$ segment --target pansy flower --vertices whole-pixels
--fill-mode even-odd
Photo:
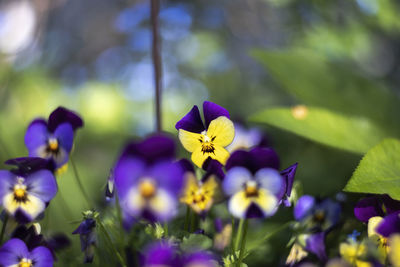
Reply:
[[[285,191],[285,181],[278,170],[279,166],[279,160],[276,154],[272,149],[262,148],[255,148],[249,152],[240,150],[233,153],[226,164],[227,172],[222,185],[224,191],[230,198],[228,203],[228,207],[231,214],[238,218],[256,218],[272,216],[276,211]]]
[[[30,157],[39,157],[50,160],[53,164],[55,169],[61,169],[68,162],[69,154],[73,146],[74,132],[77,129],[83,126],[83,121],[77,114],[63,107],[59,107],[51,113],[47,121],[44,119],[36,119],[31,122],[27,129],[25,136],[25,144],[28,150]]]
[[[0,203],[4,208],[7,213],[13,215],[19,222],[24,223],[34,220],[43,212],[50,201],[56,194],[58,189],[54,175],[50,170],[44,169],[35,170],[34,168],[30,173],[26,170],[17,169],[12,171],[4,170],[0,170]]]
[[[216,176],[211,173],[207,173],[202,180],[198,180],[196,176],[193,168],[191,163],[184,159],[179,162],[185,171],[185,186],[180,201],[186,204],[194,210],[197,214],[203,214],[208,211],[211,207],[214,201],[214,196],[216,192],[218,185],[216,180]]]
[[[116,164],[114,169],[115,185],[121,207],[124,214],[126,226],[129,227],[133,222],[133,220],[143,218],[152,221],[167,221],[174,217],[177,212],[178,198],[183,186],[183,171],[179,164],[172,162],[175,152],[175,146],[173,140],[168,137],[161,135],[157,135],[148,138],[141,142],[133,142],[127,146]]]
[[[332,229],[338,222],[340,217],[341,209],[340,204],[328,198],[321,200],[309,195],[304,195],[298,200],[294,209],[294,216],[296,220],[300,222],[307,227],[307,229],[320,232],[324,231],[328,231]]]
[[[175,126],[179,133],[179,139],[186,150],[192,153],[191,158],[195,165],[201,168],[205,160],[210,157],[220,162],[224,165],[229,157],[229,152],[224,148],[227,146],[233,141],[234,135],[234,127],[227,110],[216,104],[208,101],[203,102],[204,123],[202,121],[198,107],[195,105],[188,114],[185,115],[181,120],[177,122]]]
[[[21,240],[17,238],[13,238],[5,243],[0,249],[0,265],[6,267],[16,267],[14,266],[23,267],[53,267],[53,258],[52,254],[49,249],[43,246],[39,246],[30,251],[28,249],[25,243]]]

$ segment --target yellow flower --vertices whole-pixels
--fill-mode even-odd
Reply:
[[[217,183],[215,180],[214,176],[211,176],[203,183],[197,180],[193,173],[186,173],[186,186],[184,191],[184,195],[180,198],[181,202],[185,203],[191,207],[195,212],[199,214],[208,211],[211,207],[213,203],[213,198],[215,191],[217,187]]]

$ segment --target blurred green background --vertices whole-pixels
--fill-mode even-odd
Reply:
[[[161,1],[160,23],[162,42],[163,80],[163,129],[177,136],[173,125],[195,104],[200,105],[205,100],[210,100],[227,108],[234,119],[256,124],[266,132],[272,145],[281,157],[283,169],[294,162],[300,162],[296,179],[302,182],[304,192],[318,196],[332,196],[341,191],[364,153],[383,138],[400,136],[400,104],[399,100],[400,66],[400,3],[395,0],[242,0],[209,1]],[[129,0],[10,0],[0,2],[0,161],[26,155],[23,139],[27,125],[34,117],[46,117],[59,105],[75,110],[84,117],[85,127],[77,132],[73,156],[87,190],[100,208],[104,203],[104,188],[108,174],[124,143],[132,137],[142,137],[154,131],[153,76],[151,57],[151,39],[149,2]],[[81,219],[81,211],[87,208],[75,181],[71,168],[58,178],[60,193],[51,204],[42,227],[45,234],[60,231],[71,233],[77,225],[70,222]],[[282,237],[277,248],[266,244],[259,254],[251,255],[251,262],[257,263],[269,251],[268,263],[279,262],[287,252],[285,245],[288,239]],[[290,117],[290,107],[300,104],[310,107],[310,119],[305,126]],[[73,236],[74,247],[60,257],[74,267],[81,261],[77,237]],[[265,225],[266,230],[291,217],[288,211]],[[188,157],[187,153],[181,150],[181,155]]]

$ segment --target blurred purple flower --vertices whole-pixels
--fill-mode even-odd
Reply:
[[[400,212],[396,212],[388,215],[380,222],[376,229],[375,229],[377,233],[387,238],[391,236],[392,234],[396,233],[400,233]]]
[[[328,198],[321,200],[319,200],[312,196],[308,195],[304,195],[298,200],[294,209],[294,216],[296,220],[301,222],[309,228],[307,229],[319,232],[328,231],[338,223],[340,217],[341,209],[340,204]]]
[[[72,234],[79,234],[80,238],[81,247],[81,251],[83,251],[85,256],[84,261],[84,263],[90,263],[93,261],[94,253],[94,247],[96,243],[96,235],[95,231],[96,223],[95,219],[93,217],[89,217],[84,219],[78,227]]]
[[[30,251],[28,249],[24,242],[17,238],[13,238],[5,243],[0,249],[0,266],[8,266],[31,267],[53,267],[53,257],[49,249],[45,247],[41,246],[37,247]]]
[[[58,169],[65,165],[68,161],[69,155],[73,145],[74,133],[75,130],[83,126],[83,122],[79,115],[63,107],[59,107],[51,113],[47,121],[43,119],[36,119],[31,122],[27,129],[25,136],[25,144],[28,150],[30,157],[39,157],[50,160],[54,164],[54,169]]]
[[[376,195],[364,198],[359,201],[356,205],[354,209],[354,214],[357,219],[363,222],[367,223],[370,218],[378,216],[382,217],[386,215],[386,214],[390,214],[395,212],[400,211],[400,201],[392,199],[389,195],[383,194],[385,195]]]
[[[243,150],[250,149],[256,147],[265,147],[268,145],[268,141],[266,135],[261,131],[257,128],[246,128],[238,122],[234,122],[235,132],[235,136],[231,144],[225,148],[229,151],[228,152],[232,153],[237,150]]]
[[[228,204],[228,208],[231,214],[238,218],[259,218],[272,216],[276,211],[285,191],[285,181],[277,169],[279,165],[279,160],[275,152],[271,149],[267,149],[255,148],[249,152],[240,150],[233,153],[226,164],[227,172],[222,185],[224,191],[230,198]]]
[[[130,227],[135,219],[143,218],[152,221],[167,221],[174,217],[177,212],[178,198],[183,186],[183,169],[179,163],[173,163],[175,152],[175,148],[173,140],[168,137],[161,135],[157,135],[148,138],[141,142],[133,142],[127,146],[116,164],[114,169],[115,185],[120,203],[124,216],[125,227]]]
[[[52,172],[46,169],[41,169],[33,172],[19,171],[18,170],[14,171],[0,170],[0,203],[4,208],[7,213],[15,217],[15,219],[21,223],[26,223],[34,220],[43,212],[50,201],[56,194],[58,190],[55,178]]]

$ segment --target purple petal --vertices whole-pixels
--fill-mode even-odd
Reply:
[[[229,196],[234,194],[239,191],[242,190],[246,182],[252,179],[252,175],[246,168],[240,167],[236,167],[229,170],[226,175],[225,178],[222,183],[222,187],[225,194]]]
[[[17,158],[6,160],[5,164],[17,166],[18,168],[19,169],[15,172],[23,176],[25,176],[29,174],[38,170],[44,169],[48,169],[52,170],[50,161],[49,160],[38,157],[19,157],[21,158]]]
[[[179,266],[178,263],[178,259],[176,251],[173,247],[166,243],[158,243],[153,245],[147,250],[145,258],[145,266]]]
[[[32,261],[36,262],[35,263],[34,267],[52,267],[53,265],[53,258],[52,254],[49,249],[43,246],[39,246],[32,250],[31,255]]]
[[[190,254],[185,257],[183,261],[183,266],[192,266],[211,267],[218,267],[217,262],[215,258],[211,253],[203,251],[199,251]]]
[[[258,148],[253,148],[250,152],[253,161],[254,167],[254,172],[262,168],[273,168],[278,170],[280,167],[280,162],[278,154],[276,153],[274,149],[270,148],[262,148],[256,147]]]
[[[385,237],[389,237],[391,234],[396,233],[400,233],[400,213],[398,212],[394,213],[393,213],[385,217],[376,229],[376,232],[380,234]]]
[[[161,162],[153,166],[149,171],[149,176],[156,180],[159,187],[164,189],[168,191],[168,192],[176,197],[179,195],[183,187],[184,183],[183,171],[178,163],[165,162]]]
[[[191,110],[191,111],[184,116],[181,120],[176,123],[175,127],[177,130],[182,129],[187,131],[196,133],[200,133],[205,130],[205,128],[202,121],[198,107],[195,104]]]
[[[282,171],[281,170],[281,175],[282,175],[285,181],[286,185],[285,192],[287,196],[290,196],[292,191],[293,183],[297,168],[298,164],[299,163],[296,163],[290,166],[286,169]]]
[[[73,129],[69,123],[63,123],[56,127],[53,136],[58,139],[59,144],[65,151],[69,153],[71,151],[73,144],[74,134]]]
[[[41,170],[31,174],[27,177],[25,183],[27,186],[29,193],[38,197],[44,202],[49,202],[56,194],[58,190],[56,181],[54,175],[48,170]]]
[[[189,172],[194,173],[195,171],[193,165],[189,160],[185,159],[182,159],[178,161],[178,163],[181,167],[184,173]]]
[[[226,164],[226,169],[228,170],[236,166],[242,166],[248,169],[253,173],[257,172],[259,169],[266,168],[270,168],[279,169],[279,158],[277,154],[273,149],[269,148],[254,148],[249,152],[242,150],[238,150],[233,153],[228,160]]]
[[[380,216],[380,217],[384,216],[384,214],[380,204],[380,202],[376,196],[371,196],[373,197],[368,197],[360,200],[356,205],[354,209],[354,214],[357,219],[363,222],[367,223],[368,221],[371,217]]]
[[[125,157],[123,156],[117,163],[116,167],[114,168],[115,186],[120,200],[124,199],[127,193],[128,193],[132,186],[135,186],[138,179],[144,174],[145,168],[145,162],[137,158],[129,157]]]
[[[298,200],[294,209],[294,216],[296,220],[300,220],[307,216],[311,210],[312,210],[315,205],[315,198],[309,195],[305,195],[301,197]]]
[[[3,266],[10,266],[17,265],[19,262],[20,258],[29,258],[29,253],[27,248],[24,242],[19,239],[15,238],[13,238],[5,243],[0,249],[0,265]]]
[[[225,174],[223,170],[223,166],[220,162],[209,157],[203,164],[203,168],[206,172],[206,173],[202,179],[203,181],[207,179],[208,177],[212,175],[216,175],[220,180],[223,180],[225,176]]]
[[[254,203],[251,203],[246,213],[245,217],[248,218],[261,218],[265,217],[264,213],[258,205]]]
[[[0,204],[2,204],[3,197],[7,194],[11,192],[12,192],[15,181],[15,175],[9,171],[5,170],[0,170]]]
[[[81,222],[81,223],[78,227],[72,234],[81,234],[86,235],[92,232],[93,230],[96,226],[96,222],[94,219],[88,218]]]
[[[395,212],[400,211],[400,201],[392,199],[390,196],[385,194],[386,195],[382,195],[381,197],[383,204],[385,207],[387,214],[390,214]]]
[[[79,115],[63,107],[59,107],[51,113],[49,117],[48,122],[49,129],[52,133],[60,124],[65,123],[69,123],[74,131],[79,128],[83,127],[83,121]]]
[[[263,168],[258,171],[255,175],[255,180],[259,183],[260,187],[266,189],[273,194],[277,195],[281,192],[284,185],[282,181],[282,177],[278,171],[274,169],[270,168]]]
[[[30,215],[31,214],[26,213],[26,211],[20,208],[18,208],[13,215],[15,220],[21,224],[26,224],[30,222],[35,219],[35,218]]]
[[[33,121],[32,121],[28,127],[28,128],[25,135],[25,144],[28,150],[29,154],[29,156],[37,156],[38,149],[40,146],[47,145],[47,140],[49,136],[49,132],[48,130],[47,123],[42,119],[37,119]]]
[[[221,116],[226,116],[224,117],[230,118],[229,113],[226,109],[212,102],[206,101],[204,101],[203,104],[203,112],[205,121],[205,125],[207,129],[208,127],[212,120],[213,120]]]
[[[325,248],[325,232],[321,232],[319,233],[312,234],[307,238],[306,243],[306,249],[311,252],[315,254],[319,259],[323,261],[327,260],[327,258]]]
[[[158,161],[169,159],[173,159],[175,156],[175,143],[173,139],[167,136],[162,134],[158,134],[147,138],[141,142],[133,142],[127,145],[122,155],[126,155],[135,156],[140,158],[147,162],[148,164],[152,164]]]

